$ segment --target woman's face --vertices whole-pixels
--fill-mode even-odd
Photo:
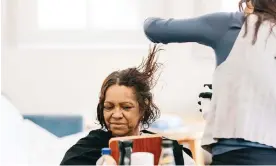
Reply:
[[[108,128],[108,130],[110,130],[114,136],[127,136],[138,135],[139,133],[139,127],[141,116],[139,109],[139,104],[136,98],[134,91],[134,89],[129,87],[117,85],[112,85],[112,86],[108,88],[105,95],[104,108],[103,112],[104,116],[105,122]]]

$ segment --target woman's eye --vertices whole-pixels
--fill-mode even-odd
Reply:
[[[107,110],[112,110],[114,108],[111,106],[104,106],[104,109]]]
[[[129,110],[133,107],[126,106],[122,108],[125,110]]]

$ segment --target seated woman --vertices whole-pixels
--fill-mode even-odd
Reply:
[[[150,134],[152,133],[145,130],[141,130],[149,127],[159,116],[159,108],[154,104],[153,97],[151,90],[155,84],[154,74],[155,74],[159,66],[155,59],[156,53],[161,50],[155,45],[149,53],[147,60],[142,62],[142,64],[137,68],[130,68],[112,73],[105,79],[101,88],[98,106],[97,107],[97,118],[102,128],[100,129],[91,131],[87,136],[81,139],[67,151],[60,165],[95,165],[97,160],[101,157],[101,149],[109,146],[109,141],[112,137],[133,136],[144,134],[145,133]],[[177,165],[184,165],[184,163],[188,165],[194,164],[194,162],[191,158],[191,152],[187,149],[184,148],[175,141],[173,142],[175,161]]]

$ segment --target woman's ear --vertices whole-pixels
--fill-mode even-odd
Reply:
[[[140,117],[141,115],[140,119],[142,120],[144,117],[144,115],[145,111],[140,111]],[[149,104],[149,99],[146,98],[144,101],[146,106],[150,105]]]
[[[140,117],[139,121],[141,122],[144,118],[144,114],[145,112],[144,111],[140,111]]]
[[[146,97],[145,102],[146,103],[144,104],[149,105],[149,101]]]

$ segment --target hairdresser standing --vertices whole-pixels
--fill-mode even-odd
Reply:
[[[167,20],[159,18],[150,18],[145,21],[144,29],[146,35],[152,42],[165,44],[172,43],[196,42],[211,47],[215,51],[216,57],[217,67],[214,73],[213,84],[212,106],[206,117],[206,126],[203,141],[203,147],[212,153],[212,164],[229,165],[249,165],[276,164],[276,88],[276,0],[242,0],[240,3],[241,12],[231,13],[214,13],[195,18],[187,19],[171,19]],[[246,3],[246,9],[243,11],[242,4]]]

